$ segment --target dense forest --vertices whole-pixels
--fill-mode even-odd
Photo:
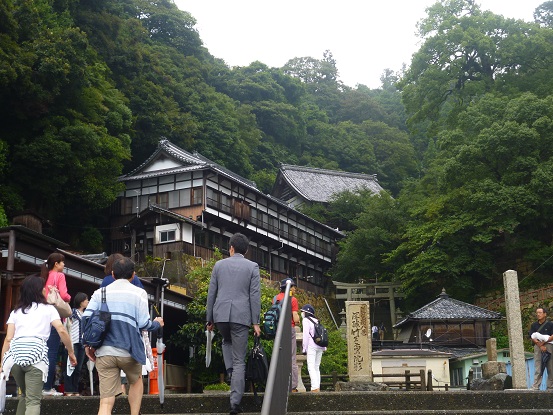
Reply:
[[[103,249],[101,236],[106,230],[105,211],[121,189],[116,178],[150,156],[162,136],[186,150],[195,151],[256,182],[263,192],[270,191],[280,162],[376,175],[386,192],[375,197],[366,192],[339,194],[328,207],[312,206],[304,211],[323,222],[347,231],[331,278],[345,280],[372,279],[401,281],[412,304],[418,304],[439,293],[443,285],[454,298],[470,300],[476,293],[496,285],[506,269],[524,270],[534,283],[551,275],[553,250],[553,1],[546,2],[536,9],[534,23],[511,19],[481,9],[474,0],[444,0],[430,7],[418,26],[422,46],[402,73],[385,70],[380,88],[348,87],[339,81],[339,67],[329,50],[320,57],[293,57],[280,69],[256,61],[245,67],[229,67],[204,47],[193,16],[177,8],[171,0],[5,0],[0,3],[0,226],[14,213],[29,208],[51,221],[50,234],[86,252]]]

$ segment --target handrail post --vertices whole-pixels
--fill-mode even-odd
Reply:
[[[427,385],[427,390],[429,391],[433,391],[433,383],[432,370],[430,369],[428,370]]]
[[[473,368],[470,368],[469,371],[467,385],[467,390],[469,390],[471,389],[471,385],[474,378],[474,372]]]
[[[335,390],[336,385],[338,381],[338,376],[337,371],[333,371],[332,374],[332,379],[333,387]]]
[[[410,374],[410,370],[405,370],[406,388],[407,392],[408,390],[409,392],[411,384],[410,386],[411,379]]]
[[[424,369],[420,369],[420,374],[421,384],[420,388],[423,392],[424,391],[426,390],[426,386],[425,371]]]

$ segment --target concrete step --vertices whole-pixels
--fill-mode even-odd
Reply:
[[[535,409],[519,410],[521,409],[505,410],[477,409],[469,410],[459,410],[454,409],[450,410],[415,410],[401,411],[401,415],[497,415],[501,414],[508,415],[528,415],[549,414],[553,414],[553,409]],[[398,411],[382,411],[334,411],[298,412],[287,412],[287,415],[398,415]],[[259,415],[260,411],[256,412],[245,412],[241,415]],[[228,412],[219,412],[217,413],[210,413],[210,415],[227,415]],[[207,415],[204,413],[188,414],[172,414],[175,415]],[[143,415],[157,415],[155,414],[147,414],[143,413]]]
[[[375,392],[322,392],[317,394],[305,393],[291,394],[288,398],[288,415],[319,415],[323,414],[354,415],[418,415],[457,414],[461,415],[478,414],[482,415],[495,414],[553,414],[553,393],[545,392],[521,390],[517,391],[463,391],[415,392],[397,391]],[[228,414],[229,404],[229,393],[212,393],[208,394],[172,394],[165,397],[165,402],[162,409],[158,397],[153,395],[144,396],[142,407],[142,414],[188,414]],[[47,397],[43,399],[41,413],[46,414],[73,415],[97,415],[100,398],[95,397]],[[253,394],[246,393],[241,403],[246,414],[260,414],[262,404],[256,404]],[[116,399],[113,414],[129,414],[129,408],[127,400],[121,397]],[[16,414],[17,399],[8,398],[6,415]]]

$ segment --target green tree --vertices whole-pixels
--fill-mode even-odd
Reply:
[[[546,1],[536,8],[533,15],[534,17],[534,21],[539,24],[546,27],[553,28],[553,1]]]
[[[401,260],[396,258],[393,262],[385,260],[386,255],[400,245],[407,221],[407,217],[403,211],[399,203],[388,194],[384,192],[378,195],[371,195],[368,191],[356,197],[359,212],[352,221],[355,227],[340,244],[340,250],[338,254],[337,262],[333,269],[333,278],[341,281],[356,282],[362,279],[394,280],[396,270],[401,264]]]
[[[552,255],[550,196],[553,188],[551,140],[553,109],[551,97],[541,99],[531,94],[524,94],[517,98],[488,94],[472,104],[459,117],[458,127],[441,133],[438,140],[440,151],[426,177],[405,189],[399,200],[409,206],[410,217],[402,243],[389,258],[406,262],[398,271],[407,291],[413,296],[448,285],[448,291],[457,298],[470,299],[474,293],[490,287],[497,282],[506,269],[516,269],[520,262],[539,265]],[[552,266],[545,262],[539,272],[548,272]]]
[[[122,162],[129,157],[131,115],[122,96],[113,86],[106,67],[88,43],[86,35],[74,26],[67,10],[55,10],[48,1],[10,3],[13,14],[19,16],[16,26],[3,18],[8,32],[2,36],[13,67],[0,82],[0,100],[3,135],[10,164],[5,173],[6,180],[4,205],[10,214],[23,207],[31,208],[56,222],[63,216],[67,222],[76,224],[93,216],[93,212],[107,206],[120,189],[115,179],[122,171]],[[76,211],[69,212],[73,206],[80,206],[78,217]]]
[[[504,18],[489,11],[482,11],[474,0],[443,0],[428,8],[428,16],[419,23],[419,32],[424,41],[423,45],[413,57],[411,64],[399,84],[411,125],[428,119],[433,122],[434,129],[443,124],[455,125],[456,117],[473,99],[495,89],[496,85],[505,88],[502,82],[497,82],[537,67],[542,67],[543,53],[548,51],[547,43],[535,40],[542,35],[536,25],[517,20]]]

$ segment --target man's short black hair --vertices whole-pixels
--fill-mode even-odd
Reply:
[[[546,307],[540,306],[536,308],[536,312],[538,309],[542,309],[543,313],[547,315],[548,315],[548,309]]]
[[[115,279],[130,279],[133,275],[135,268],[135,264],[129,257],[124,257],[114,262],[113,267],[113,275]]]
[[[248,238],[244,235],[240,233],[235,233],[230,239],[230,246],[235,248],[234,249],[235,253],[238,253],[244,255],[247,251],[249,246],[249,242]]]

